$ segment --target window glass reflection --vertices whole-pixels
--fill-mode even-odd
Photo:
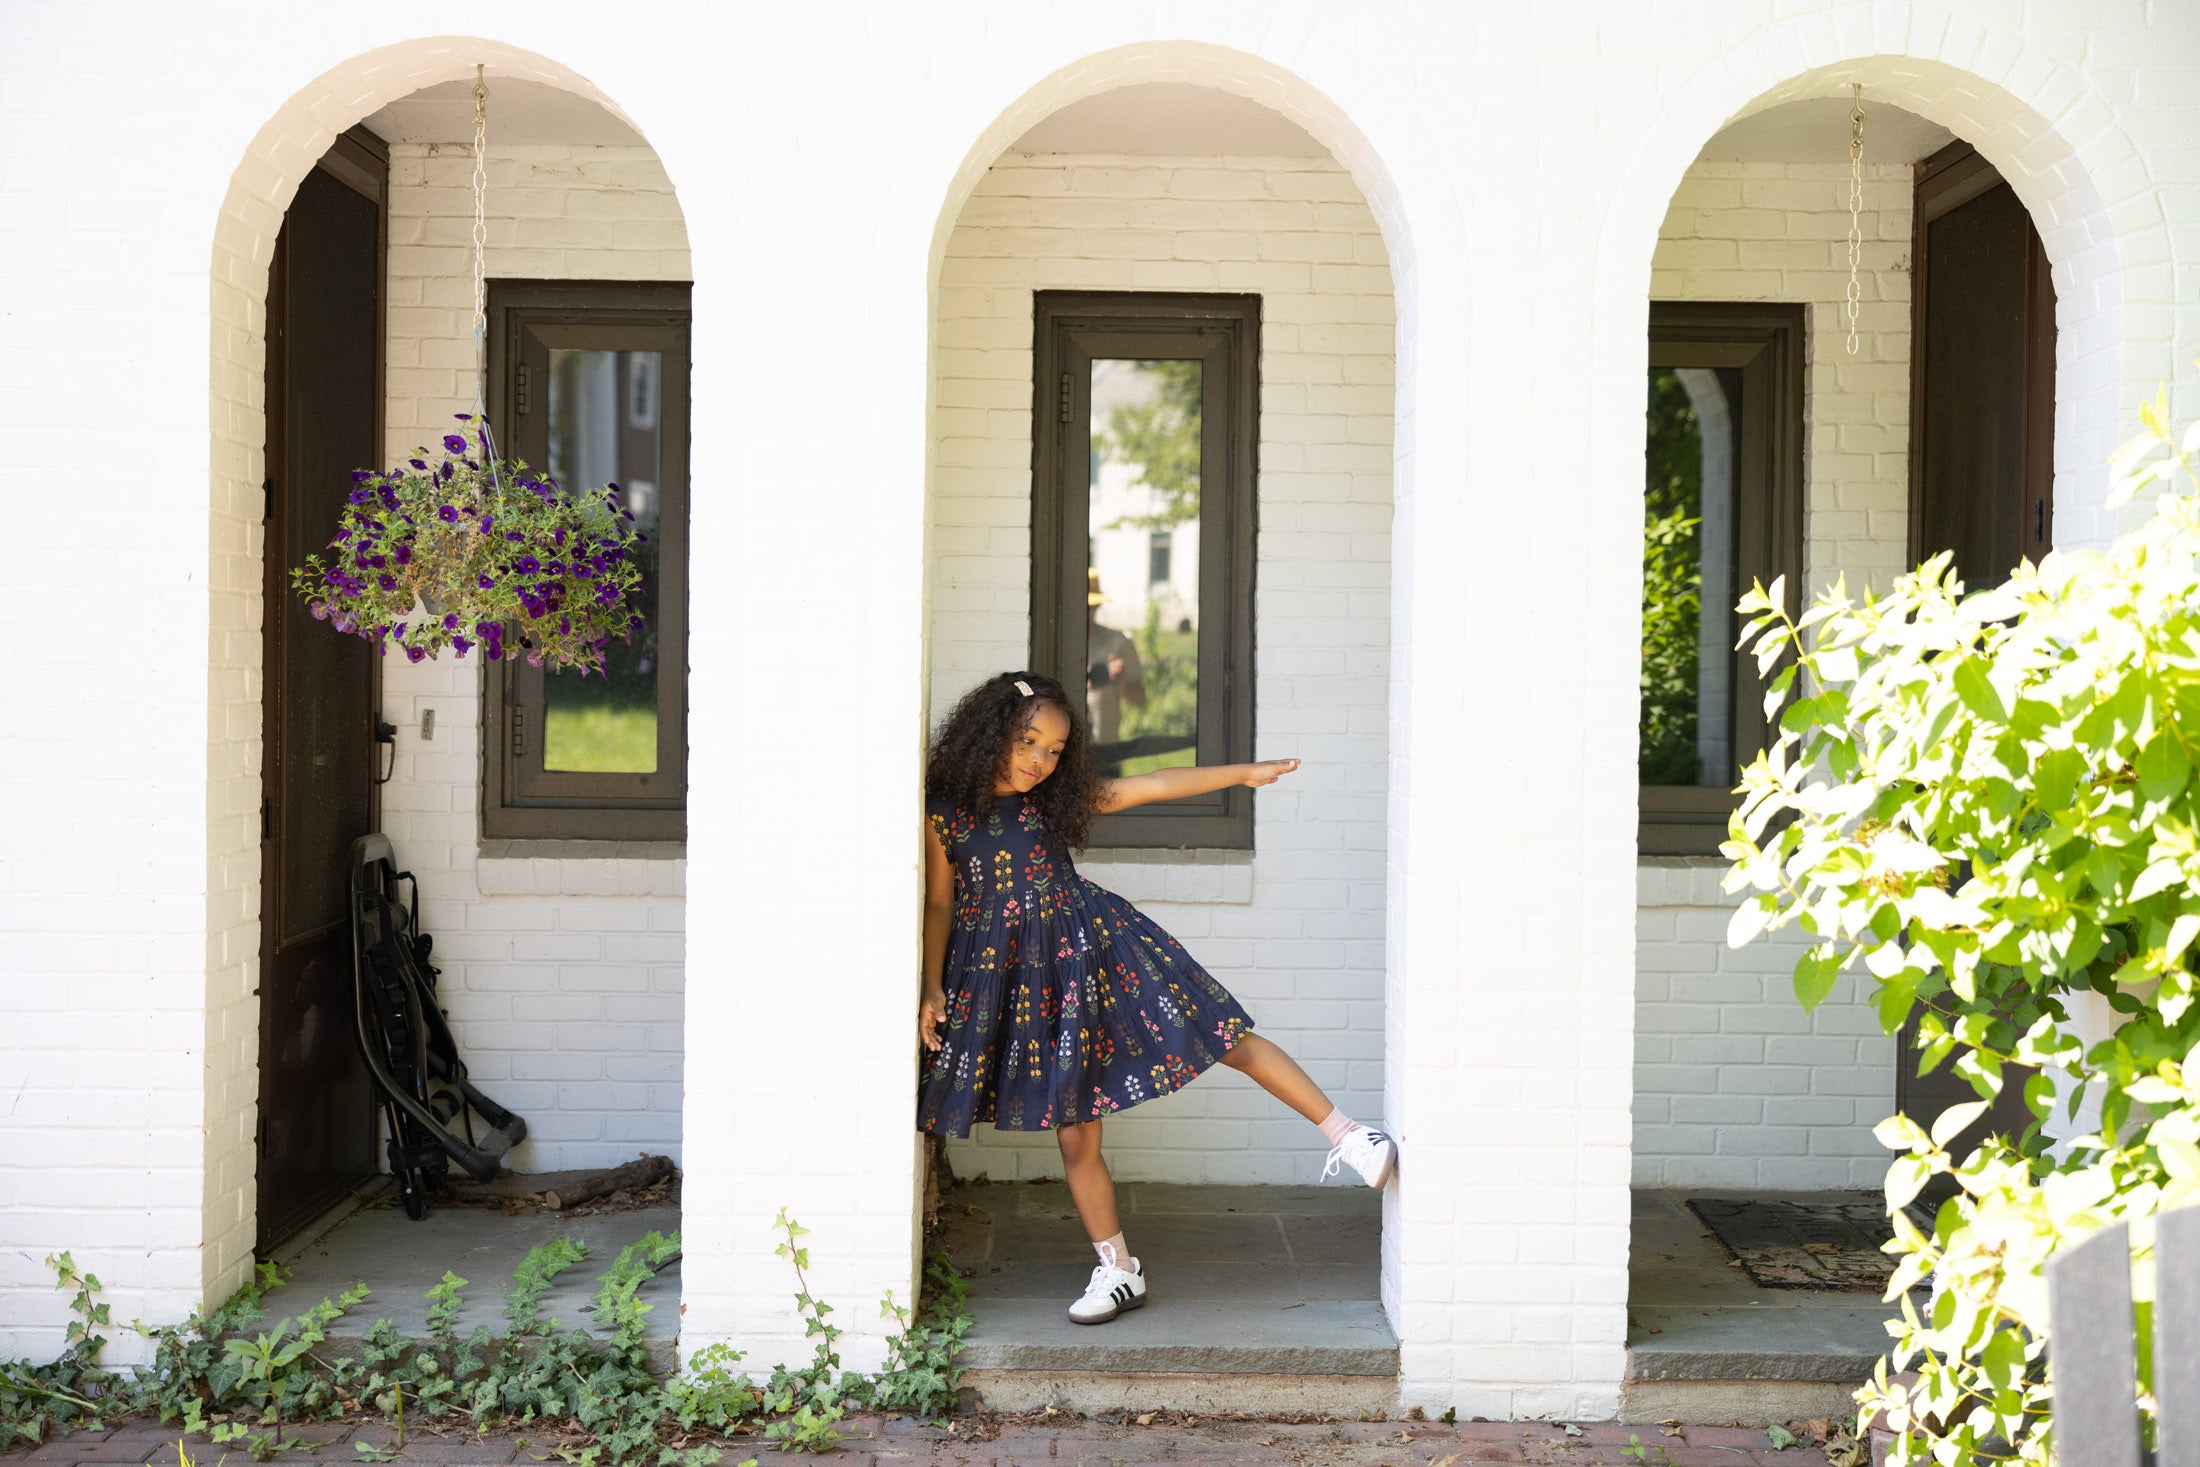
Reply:
[[[657,768],[657,662],[659,566],[659,518],[661,357],[657,352],[552,349],[549,364],[549,471],[564,490],[585,492],[614,482],[646,538],[633,552],[642,573],[640,607],[646,621],[630,643],[613,640],[606,649],[606,677],[559,670],[545,675],[544,766],[548,770],[594,773],[654,773]]]
[[[1639,779],[1645,785],[1731,787],[1738,779],[1733,743],[1736,451],[1740,375],[1728,369],[1652,368],[1649,372]]]
[[[1087,712],[1097,763],[1103,776],[1131,774],[1196,763],[1200,528],[1202,363],[1196,360],[1095,359],[1091,369],[1091,444],[1087,584]]]

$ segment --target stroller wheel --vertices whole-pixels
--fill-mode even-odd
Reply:
[[[400,1195],[403,1209],[409,1219],[416,1221],[422,1220],[427,1216],[429,1209],[426,1196],[418,1184],[411,1177],[400,1180]]]

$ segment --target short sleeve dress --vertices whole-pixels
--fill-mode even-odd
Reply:
[[[941,1048],[926,1055],[917,1108],[920,1129],[960,1137],[981,1120],[1007,1130],[1044,1130],[1087,1122],[1184,1087],[1254,1027],[1243,1007],[1166,932],[1122,898],[1077,875],[1067,849],[1048,831],[1036,807],[1019,794],[1008,794],[985,817],[935,796],[927,801],[928,819],[955,872],[955,906],[942,980],[948,1007]]]

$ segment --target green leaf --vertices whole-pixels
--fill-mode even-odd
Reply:
[[[1897,1157],[1890,1165],[1885,1179],[1885,1194],[1889,1211],[1897,1211],[1907,1206],[1918,1195],[1932,1175],[1932,1168],[1925,1158],[1915,1155]]]
[[[1749,898],[1737,906],[1730,919],[1727,935],[1728,947],[1736,949],[1743,947],[1763,933],[1777,910],[1776,901],[1772,895],[1764,894]]]
[[[2158,806],[2165,805],[2183,790],[2190,776],[2190,763],[2183,746],[2170,730],[2161,730],[2139,753],[2136,768],[2141,794],[2149,805]]]
[[[2024,1361],[2024,1349],[2022,1341],[2014,1331],[2005,1329],[1995,1332],[1988,1340],[1980,1358],[1981,1369],[1991,1384],[1998,1390],[2010,1390],[2021,1377]]]
[[[1988,1108],[1989,1102],[1981,1100],[1960,1103],[1950,1107],[1941,1114],[1931,1127],[1930,1140],[1934,1146],[1943,1148],[1956,1136],[1978,1119]]]
[[[1969,710],[1981,720],[1995,724],[2005,724],[2008,720],[2002,700],[1991,684],[1983,660],[1975,657],[1959,662],[1954,670],[1953,685],[1958,696]]]
[[[1874,1127],[1873,1136],[1883,1145],[1891,1149],[1911,1150],[1931,1144],[1927,1135],[1908,1115],[1898,1113],[1883,1120]]]
[[[1840,957],[1831,944],[1822,944],[1798,957],[1794,973],[1794,992],[1806,1011],[1814,1010],[1831,992],[1836,983],[1842,966]]]

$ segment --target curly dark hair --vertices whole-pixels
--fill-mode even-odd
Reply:
[[[941,796],[986,818],[996,810],[995,782],[1001,777],[1012,737],[1026,726],[1040,703],[1050,703],[1065,713],[1071,729],[1053,772],[1026,796],[1051,832],[1068,847],[1081,848],[1087,843],[1100,789],[1083,720],[1061,683],[1034,671],[1003,672],[976,686],[958,702],[940,726],[931,744],[925,774],[926,796]],[[1034,690],[1028,698],[1016,689],[1018,680]]]

